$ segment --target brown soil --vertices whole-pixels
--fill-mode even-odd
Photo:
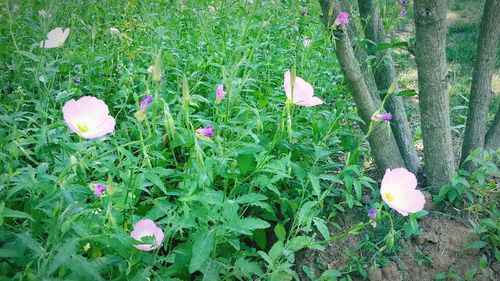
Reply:
[[[470,280],[484,281],[489,280],[500,280],[500,264],[494,264],[486,268],[487,275],[483,274],[479,268],[479,261],[482,254],[477,250],[466,248],[470,243],[480,238],[472,232],[472,228],[468,222],[457,217],[453,217],[433,210],[428,216],[419,222],[422,234],[414,239],[397,241],[401,250],[398,254],[390,257],[391,262],[382,267],[366,264],[364,268],[370,268],[368,280],[358,275],[349,275],[354,280],[391,281],[432,281],[438,273],[451,271],[463,278],[469,270],[475,267],[477,271],[476,275]],[[301,280],[309,280],[301,270],[304,265],[311,267],[315,272],[315,276],[320,276],[322,272],[328,269],[334,269],[344,272],[352,271],[348,266],[353,264],[344,250],[356,251],[359,236],[352,236],[328,245],[323,252],[312,250],[306,250],[298,254],[296,266]],[[346,221],[356,222],[355,218],[346,218]],[[344,229],[351,227],[347,222]],[[332,235],[339,234],[335,230]]]

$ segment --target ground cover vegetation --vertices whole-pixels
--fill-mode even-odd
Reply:
[[[473,1],[324,1],[175,1],[17,1],[9,0],[2,2],[0,36],[0,280],[398,280],[389,270],[397,257],[416,258],[415,268],[430,267],[429,276],[406,280],[493,280],[499,276],[500,242],[498,210],[500,123],[498,93],[500,85],[498,51],[500,0]],[[439,226],[434,219],[444,217],[467,222],[467,227],[449,227],[470,233],[462,245],[450,243],[451,247],[468,249],[465,271],[437,261],[431,252],[417,247],[411,257],[403,250],[412,248],[412,241],[438,244],[442,241],[428,233]],[[318,253],[343,254],[339,265],[325,257],[306,262]],[[441,240],[450,237],[436,230]]]

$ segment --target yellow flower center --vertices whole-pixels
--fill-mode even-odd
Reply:
[[[80,131],[81,133],[85,133],[89,131],[89,129],[87,125],[85,124],[77,124],[76,126],[79,132]]]
[[[390,193],[386,193],[385,196],[386,199],[390,202],[392,202],[394,199]]]

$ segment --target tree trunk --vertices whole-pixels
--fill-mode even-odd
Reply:
[[[357,107],[360,116],[366,124],[370,124],[372,115],[378,110],[381,104],[380,99],[374,99],[371,94],[364,79],[364,76],[356,59],[347,32],[343,26],[339,26],[334,33],[336,46],[335,50],[343,71],[351,88],[353,97]],[[394,138],[390,131],[380,125],[375,128],[369,136],[368,139],[375,162],[379,170],[382,172],[389,168],[403,167],[404,163]],[[333,0],[319,0],[323,12],[325,23],[328,29],[339,12],[338,9],[329,14],[331,2],[335,2],[335,7],[339,7],[337,1]]]
[[[371,66],[369,62],[368,55],[366,51],[359,43],[357,39],[358,32],[355,21],[351,20],[347,27],[346,31],[351,41],[351,45],[354,51],[355,56],[357,60],[360,65],[361,72],[363,73],[364,80],[373,99],[381,101],[379,92],[375,81],[375,77],[372,70]],[[340,10],[348,13],[352,20],[352,12],[351,5],[348,0],[339,0],[339,4]]]
[[[407,118],[402,98],[395,95],[395,91],[387,100],[385,105],[386,111],[391,112],[393,117],[391,123],[391,127],[400,151],[405,163],[406,168],[415,174],[418,172],[420,164],[412,138],[411,130]],[[380,8],[376,0],[358,0],[358,4],[361,17],[365,23],[365,27],[364,31],[366,38],[376,43],[382,43],[387,41],[380,15]],[[371,54],[377,56],[378,61],[373,64],[375,71],[375,80],[378,90],[385,93],[389,88],[395,79],[396,75],[393,65],[392,57],[388,51],[379,51]]]
[[[462,148],[461,163],[463,164],[465,160],[469,155],[471,151],[484,148],[489,106],[492,95],[491,90],[492,77],[496,58],[496,52],[499,44],[500,26],[500,0],[486,0],[484,7],[477,47],[476,61],[472,78],[467,119]],[[474,168],[473,162],[469,161],[463,166],[469,171]]]
[[[485,149],[490,150],[498,150],[500,147],[500,105],[495,115],[495,117],[493,123],[491,124],[489,129],[486,135],[485,145]]]
[[[432,192],[437,192],[439,187],[451,181],[454,171],[454,158],[452,145],[450,119],[448,84],[449,76],[447,69],[445,48],[446,38],[446,0],[415,0],[416,55],[416,60],[418,75],[419,99],[422,132],[424,147],[424,169],[429,185],[433,188]]]

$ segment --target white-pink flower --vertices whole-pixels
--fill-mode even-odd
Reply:
[[[293,101],[292,98],[292,91],[291,82],[290,71],[286,71],[284,75],[284,88],[287,98],[291,100],[295,104],[302,106],[306,106],[306,107],[319,105],[323,104],[323,101],[317,97],[314,96],[314,91],[312,85],[301,78],[296,76],[295,82],[295,86],[293,90]]]
[[[87,139],[91,139],[103,136],[114,131],[115,123],[115,119],[109,115],[109,110],[106,104],[101,100],[91,96],[85,96],[75,101],[76,100],[72,99],[66,102],[62,109],[63,113],[64,119],[71,131],[75,132],[80,136]]]
[[[416,189],[417,181],[415,175],[404,168],[397,168],[392,170],[387,169],[383,178],[380,191],[382,198],[388,206],[394,209],[402,215],[406,216],[410,213],[414,213],[422,210],[425,204],[425,198],[422,192]]]
[[[144,243],[144,244],[140,244],[133,246],[139,250],[146,251],[151,251],[156,249],[160,247],[164,238],[164,234],[162,230],[158,227],[156,225],[152,220],[148,219],[143,219],[145,220],[141,220],[135,224],[133,229],[130,235],[134,239]],[[143,239],[147,237],[151,237],[153,242],[154,243],[149,243],[145,244],[143,240]]]
[[[47,40],[41,41],[40,43],[40,47],[47,48],[54,48],[63,46],[63,45],[69,34],[70,30],[69,28],[65,29],[64,31],[60,28],[56,28],[52,30],[47,34]]]
[[[47,13],[44,9],[42,9],[38,11],[40,17],[46,17],[50,15],[51,14]]]
[[[311,45],[312,41],[312,40],[305,38],[303,41],[303,45],[306,49],[307,48]]]

